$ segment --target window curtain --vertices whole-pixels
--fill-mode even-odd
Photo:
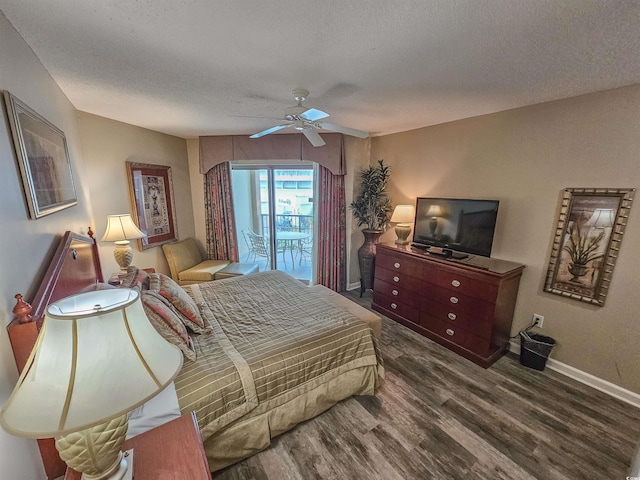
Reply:
[[[318,262],[317,275],[318,283],[338,292],[344,291],[346,287],[346,209],[344,175],[333,175],[330,170],[320,165],[318,171],[318,201],[316,202],[318,219],[318,237],[317,258]]]
[[[205,212],[206,232],[206,243],[208,259],[230,260],[235,262],[239,260],[231,184],[230,165],[228,161],[216,165],[206,172],[204,179]]]

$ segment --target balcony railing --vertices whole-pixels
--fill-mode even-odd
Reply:
[[[299,232],[306,233],[310,235],[313,233],[313,215],[278,214],[275,216],[276,228],[276,232]],[[261,234],[266,237],[270,236],[269,233],[270,231],[268,214],[261,214]]]

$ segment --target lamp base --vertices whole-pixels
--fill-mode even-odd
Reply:
[[[77,471],[83,473],[83,480],[123,479],[127,468],[127,461],[121,449],[124,443],[128,426],[127,413],[106,422],[84,430],[67,434],[56,438],[56,446],[61,458],[68,466]]]
[[[395,228],[395,232],[398,237],[394,244],[401,245],[405,245],[409,243],[408,238],[411,232],[411,224],[397,224]]]
[[[128,267],[131,263],[133,259],[133,253],[132,249],[128,240],[124,240],[120,241],[115,241],[116,246],[114,250],[114,257],[119,266],[120,266],[121,272],[126,273]]]
[[[121,453],[121,458],[115,471],[110,473],[105,476],[93,476],[82,473],[81,480],[133,480],[133,449],[129,449]]]

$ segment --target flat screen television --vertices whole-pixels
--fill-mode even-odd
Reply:
[[[425,248],[434,247],[434,252],[442,248],[442,253],[450,255],[454,252],[460,252],[489,257],[491,253],[498,211],[499,201],[494,200],[437,198],[418,197],[416,203],[416,213],[413,238],[414,246]]]

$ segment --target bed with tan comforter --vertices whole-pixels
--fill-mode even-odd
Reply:
[[[187,361],[175,381],[180,408],[183,413],[195,411],[212,471],[225,467],[268,447],[271,439],[303,421],[315,416],[351,395],[373,395],[384,370],[375,338],[370,327],[347,310],[282,272],[271,271],[186,287],[211,326],[211,332],[193,336],[197,360]]]

